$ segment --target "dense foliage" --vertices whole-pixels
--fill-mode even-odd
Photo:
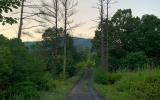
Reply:
[[[114,84],[102,85],[98,84],[97,83],[96,88],[104,97],[105,95],[106,100],[141,100],[159,100],[160,96],[160,91],[159,93],[160,87],[160,71],[159,69],[156,69],[152,70],[147,70],[135,72],[120,72],[108,74],[109,77],[113,77],[117,76],[117,78],[111,78],[115,80],[115,82]]]
[[[96,66],[95,61],[96,63],[96,55],[91,53],[90,48],[86,48],[82,47],[83,48],[79,48],[77,52],[78,52],[79,56],[78,57],[80,62],[79,63],[78,62],[76,66],[79,68],[92,68]]]
[[[39,96],[38,93],[39,90],[45,90],[52,89],[53,85],[54,86],[52,78],[50,74],[46,71],[45,72],[46,69],[41,61],[36,59],[36,57],[32,56],[24,45],[20,40],[16,39],[9,40],[4,37],[1,34],[0,39],[0,83],[0,99],[7,99],[11,98],[13,100],[17,100],[21,99],[28,100],[32,98],[34,100],[34,99],[38,99]]]
[[[106,73],[106,71],[105,70],[101,68],[97,68],[94,74],[94,81],[99,84],[108,85],[116,83],[119,79],[120,80],[122,75],[118,73],[113,73],[115,74],[110,73]]]
[[[152,67],[159,64],[160,62],[160,35],[160,19],[157,17],[153,15],[143,15],[142,18],[137,17],[133,17],[131,9],[127,9],[123,10],[119,9],[113,16],[109,21],[109,41],[109,56],[110,70],[125,69],[127,68],[132,70],[133,69],[137,69],[141,66],[146,65],[151,66],[152,64]],[[97,29],[95,39],[94,37],[93,43],[93,47],[94,51],[96,51],[98,56],[100,56],[100,33],[99,29]],[[106,34],[106,21],[106,19],[104,22],[104,30]],[[135,61],[138,65],[132,65]],[[147,63],[146,61],[147,58]]]
[[[64,43],[63,39],[63,29],[61,28],[58,29],[56,34],[56,28],[52,27],[54,28],[48,28],[44,33],[42,36],[43,37],[43,41],[39,43],[38,44],[36,47],[34,47],[33,53],[38,55],[38,57],[39,55],[41,60],[42,58],[44,62],[47,69],[52,75],[55,78],[62,78],[63,59],[64,54],[63,53],[63,47]],[[67,36],[67,68],[66,66],[67,76],[69,77],[73,76],[76,72],[76,62],[77,64],[80,60],[79,57],[79,53],[77,52],[75,46],[74,48],[72,37],[68,35]],[[39,48],[38,46],[39,44]]]

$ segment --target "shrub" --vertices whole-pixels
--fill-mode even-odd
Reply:
[[[39,96],[36,84],[32,83],[34,82],[27,81],[25,82],[18,83],[13,87],[12,94],[14,94],[16,96],[22,96],[24,100],[30,100],[31,97],[33,99],[31,100],[36,100],[40,97]]]
[[[32,97],[32,100],[38,100],[39,97],[36,85],[32,82],[28,81],[23,81],[25,82],[17,83],[16,85],[12,86],[11,85],[8,89],[1,92],[0,93],[0,99],[8,100],[12,99],[10,100],[30,100]]]
[[[86,68],[95,67],[96,63],[96,61],[94,55],[88,55],[88,57],[76,65],[80,68],[85,68],[88,67]]]
[[[121,76],[120,79],[113,84],[105,85],[97,84],[95,85],[97,90],[101,95],[105,96],[106,99],[113,100],[159,100],[160,96],[160,69],[156,69],[154,70],[149,70],[134,72],[119,72],[117,73]],[[112,74],[114,74],[113,72]]]
[[[11,61],[7,60],[10,59],[11,59],[11,53],[9,49],[4,47],[5,48],[1,48],[1,45],[0,48],[0,89],[2,89],[6,87],[7,84],[8,86],[9,82],[8,79],[9,81],[9,76],[10,76],[13,70],[12,71],[12,67],[11,63],[12,65]]]
[[[122,61],[122,66],[128,69],[133,70],[137,69],[142,68],[147,61],[147,58],[144,52],[134,52],[127,54],[127,55]]]
[[[108,75],[107,72],[100,68],[98,70],[97,68],[94,75],[94,79],[96,83],[101,84],[107,84],[108,83],[107,79]]]
[[[46,68],[43,66],[43,62],[42,62],[29,53],[29,52],[22,42],[21,40],[15,39],[10,40],[3,38],[5,37],[0,36],[0,97],[5,98],[3,99],[14,98],[11,100],[19,100],[16,98],[25,98],[25,100],[30,100],[26,98],[32,98],[33,100],[38,98],[38,91],[48,90],[49,88],[54,87],[52,78],[46,70],[45,72]],[[19,99],[22,100],[24,99]]]
[[[139,99],[138,98],[142,100],[152,100],[150,99],[155,100],[159,100],[160,96],[160,75],[156,74],[158,75],[150,75],[145,78],[145,79],[140,82],[137,82],[140,84],[135,83],[135,86],[133,87],[131,87],[130,92],[130,94],[134,96],[135,99]]]
[[[116,74],[109,73],[107,72],[103,69],[97,69],[94,75],[94,79],[96,83],[101,84],[107,85],[108,84],[113,84],[119,80],[120,80],[122,75],[118,73]]]
[[[121,80],[114,84],[114,86],[117,91],[117,92],[122,93],[127,93],[129,96],[130,97],[126,100],[159,100],[160,96],[160,71],[159,71],[153,70],[155,71],[145,71],[133,73],[126,74]]]

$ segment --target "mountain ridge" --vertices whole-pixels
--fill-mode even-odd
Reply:
[[[84,47],[85,48],[91,48],[92,44],[92,42],[91,44],[92,39],[88,39],[79,37],[73,37],[73,42],[75,47],[78,48]],[[27,47],[31,47],[31,46],[36,44],[37,43],[42,42],[43,41],[31,41],[27,42],[24,42],[24,43]]]

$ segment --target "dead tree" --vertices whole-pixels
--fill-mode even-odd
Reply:
[[[58,13],[59,9],[58,2],[59,4],[58,0],[55,0],[55,16],[56,22],[55,20],[56,28],[56,33],[58,33]]]
[[[67,33],[68,27],[66,26],[70,25],[69,20],[69,18],[75,14],[75,7],[76,7],[78,2],[73,0],[61,0],[62,8],[63,6],[62,12],[62,16],[64,20],[64,52],[63,67],[63,78],[65,79],[66,78],[66,74],[67,60]]]
[[[109,9],[111,5],[112,4],[119,3],[117,1],[109,0],[105,0],[106,2],[106,36],[105,49],[105,58],[107,70],[109,69]]]
[[[109,69],[109,4],[111,0],[107,0],[106,3],[107,12],[105,13],[107,13],[106,20],[107,20],[106,25],[106,29],[107,27],[106,32],[106,36],[107,40],[106,38],[106,43],[105,56],[107,69]]]
[[[22,15],[20,19],[19,33],[23,34],[22,33],[22,30],[25,30],[34,28],[41,27],[42,30],[50,27],[55,27],[56,33],[57,36],[58,34],[58,24],[59,18],[60,18],[58,13],[59,11],[59,0],[49,0],[49,2],[44,0],[37,1],[35,4],[32,0],[30,0],[30,3],[29,0],[26,0],[29,2],[25,2],[30,4],[24,4],[24,2],[22,2],[23,4],[22,8],[23,10],[25,6],[27,10],[28,9],[30,10],[26,11],[21,10],[21,13],[20,14]],[[26,27],[22,29],[23,20],[27,20],[25,22],[29,21],[33,21],[37,24],[32,26]],[[54,47],[52,51],[53,51],[52,54],[56,55],[57,53],[57,48],[55,44]],[[23,15],[24,14],[26,15]]]
[[[60,16],[59,18],[59,0],[49,0],[49,2],[45,2],[45,0],[41,0],[42,6],[42,7],[37,10],[39,10],[39,14],[38,18],[40,18],[40,20],[47,21],[45,22],[51,24],[52,27],[55,27],[57,33],[58,28],[58,24]],[[50,22],[52,23],[49,23]]]
[[[22,0],[21,3],[21,7],[20,20],[18,33],[18,39],[21,39],[22,32],[23,20],[23,16],[24,8],[24,4],[25,0]]]
[[[104,33],[104,14],[105,16],[104,11],[104,7],[105,9],[104,4],[105,3],[104,0],[99,0],[98,5],[99,12],[100,16],[100,41],[101,45],[100,43],[101,47],[101,51],[100,49],[101,53],[101,66],[104,68],[106,68],[106,63],[105,54],[105,50],[104,37],[105,36]]]
[[[100,16],[99,20],[100,18],[100,37],[101,51],[100,49],[101,53],[101,65],[104,69],[108,71],[109,69],[109,8],[111,4],[116,3],[118,2],[113,2],[113,0],[99,0],[98,5],[98,7]],[[106,18],[106,22],[104,21]],[[105,13],[106,10],[106,15]]]
[[[18,35],[18,39],[21,39],[22,34],[24,34],[30,36],[32,35],[26,34],[27,33],[22,31],[28,29],[29,29],[37,27],[41,27],[40,26],[42,27],[44,25],[36,25],[24,28],[24,22],[25,24],[24,20],[33,19],[33,17],[38,15],[39,13],[26,12],[25,13],[24,8],[29,8],[29,10],[33,9],[32,10],[36,8],[38,8],[42,5],[37,5],[33,4],[35,5],[28,4],[30,5],[26,4],[30,2],[27,2],[30,0],[21,0],[21,7],[20,12],[16,12],[12,14],[20,14],[19,23]],[[31,1],[30,3],[32,3]]]

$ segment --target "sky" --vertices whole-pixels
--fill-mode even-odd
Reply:
[[[98,11],[95,7],[98,0],[78,0],[77,12],[76,15],[74,15],[72,19],[73,19],[75,24],[77,24],[81,23],[81,25],[72,31],[71,34],[72,36],[86,38],[93,38],[94,36],[94,31],[95,31],[97,26],[97,22],[98,16],[99,16]],[[160,5],[160,0],[117,0],[118,3],[112,4],[110,10],[109,15],[111,16],[115,13],[117,9],[128,9],[128,8],[132,9],[133,14],[134,16],[138,16],[140,17],[145,14],[153,14],[159,17],[160,19],[160,8],[159,3]],[[17,36],[17,34],[18,24],[10,26],[12,25],[10,25],[0,26],[0,34],[2,34],[9,38],[13,38]],[[32,37],[30,37],[23,35],[22,38],[23,41],[36,41],[41,40],[41,35],[43,35],[34,31],[36,30],[28,30],[32,33],[34,33]],[[29,24],[33,24],[35,23],[29,22],[26,23]]]

